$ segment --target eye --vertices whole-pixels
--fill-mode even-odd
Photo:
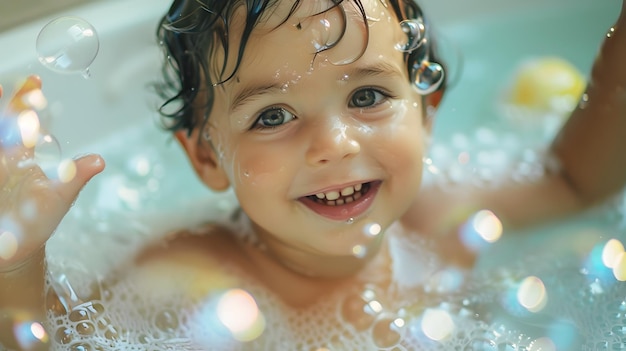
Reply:
[[[349,103],[350,107],[362,108],[366,108],[375,106],[379,104],[385,100],[388,96],[388,95],[376,89],[370,88],[365,88],[357,91],[353,94],[351,98]]]
[[[271,108],[262,112],[255,123],[252,127],[252,129],[261,129],[274,128],[280,126],[289,122],[295,118],[293,114],[282,108],[276,107],[275,108]]]

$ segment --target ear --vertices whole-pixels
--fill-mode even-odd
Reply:
[[[230,183],[226,173],[224,171],[212,146],[198,140],[199,134],[197,127],[192,134],[188,135],[187,131],[183,130],[175,132],[175,137],[186,153],[197,175],[204,184],[216,191],[223,191],[229,188]]]
[[[440,89],[436,91],[423,97],[424,111],[424,127],[430,134],[432,131],[434,119],[440,103],[443,97],[444,89]]]

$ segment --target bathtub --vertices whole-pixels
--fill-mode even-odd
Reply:
[[[41,75],[51,115],[50,132],[58,139],[62,154],[69,157],[78,153],[93,152],[103,154],[108,162],[107,170],[89,184],[50,242],[47,253],[56,257],[51,269],[66,268],[63,257],[67,255],[82,263],[78,270],[96,272],[110,267],[112,258],[106,255],[73,247],[89,240],[92,246],[105,245],[110,231],[129,230],[148,239],[150,229],[134,227],[128,219],[129,214],[151,218],[151,225],[163,232],[206,219],[206,211],[197,212],[198,203],[210,201],[217,217],[236,206],[231,193],[213,194],[200,184],[170,134],[159,129],[156,108],[159,102],[147,87],[159,77],[160,55],[154,38],[157,20],[169,6],[170,0],[107,0],[80,6],[0,33],[0,80],[8,94],[12,85],[29,74]],[[425,1],[425,9],[433,8],[432,22],[450,67],[451,85],[437,117],[433,139],[446,141],[471,134],[487,125],[492,135],[507,127],[494,104],[518,65],[525,59],[547,55],[557,55],[567,59],[584,72],[588,72],[601,39],[617,13],[618,1],[527,2],[523,4],[489,6],[489,0],[475,1],[474,7],[461,0],[462,13],[446,13],[442,2]],[[621,212],[597,210],[569,221],[532,229],[529,233],[501,241],[479,259],[477,270],[510,263],[542,250],[547,253],[566,238],[570,241],[580,240],[581,244],[564,247],[559,255],[580,254],[582,250],[596,250],[594,244],[608,238],[626,236]],[[99,53],[90,68],[91,77],[87,79],[79,74],[58,74],[38,63],[35,42],[40,29],[52,19],[62,15],[80,16],[95,26],[100,42]],[[489,312],[499,320],[516,325],[520,316],[522,326],[531,331],[554,322],[556,332],[568,329],[551,319],[531,318],[496,308]],[[95,227],[93,238],[76,237],[84,230],[86,216]],[[185,217],[160,216],[175,210]],[[146,140],[154,141],[148,151],[141,143]],[[562,341],[571,347],[577,341]],[[136,248],[129,244],[129,253]]]

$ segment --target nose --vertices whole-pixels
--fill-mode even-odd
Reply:
[[[310,144],[305,157],[308,164],[312,166],[319,166],[334,163],[354,156],[359,153],[361,148],[359,142],[350,134],[355,131],[348,125],[343,122],[338,118],[329,124],[323,124],[312,130],[312,136]]]

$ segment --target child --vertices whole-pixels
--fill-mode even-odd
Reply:
[[[200,179],[214,191],[233,189],[242,211],[237,220],[174,233],[165,244],[147,248],[122,276],[107,280],[105,291],[129,292],[115,288],[119,283],[153,299],[150,305],[135,299],[126,317],[114,314],[115,306],[93,307],[88,312],[70,304],[47,303],[70,316],[55,342],[73,348],[86,340],[115,349],[133,343],[194,349],[376,349],[444,347],[461,344],[463,328],[479,328],[480,321],[454,319],[464,312],[431,308],[442,301],[424,292],[429,282],[444,265],[471,263],[471,256],[456,239],[454,226],[442,227],[444,209],[456,206],[495,213],[506,229],[566,216],[598,203],[622,189],[626,180],[626,169],[621,152],[626,148],[625,89],[626,36],[615,26],[600,52],[587,91],[587,104],[576,109],[550,148],[558,167],[551,167],[542,180],[527,184],[504,184],[495,190],[475,189],[446,192],[436,188],[420,188],[424,157],[433,121],[426,112],[437,106],[446,80],[423,21],[421,10],[411,1],[201,1],[176,0],[160,24],[159,35],[167,51],[166,83],[160,92],[169,99],[162,110]],[[47,179],[36,167],[18,167],[31,151],[27,146],[4,143],[1,179],[3,219],[26,236],[13,254],[0,260],[0,308],[40,309],[42,286],[31,283],[43,280],[43,246],[85,183],[104,168],[103,160],[95,154],[76,160],[76,176],[66,183]],[[220,315],[221,303],[235,295],[236,306],[259,306],[253,317],[232,312]],[[78,311],[94,325],[83,334],[71,313]],[[21,209],[34,198],[38,220],[30,220]],[[176,305],[164,307],[168,297],[180,298]],[[32,78],[24,90],[36,88],[40,83]],[[209,313],[198,319],[198,306],[204,306]],[[527,340],[518,335],[510,337],[522,346]],[[8,108],[18,113],[22,107],[14,102]],[[217,315],[222,324],[206,324]],[[436,246],[417,234],[427,234]],[[103,293],[91,301],[107,300]],[[408,327],[424,322],[418,331]],[[163,308],[156,316],[152,306]]]

